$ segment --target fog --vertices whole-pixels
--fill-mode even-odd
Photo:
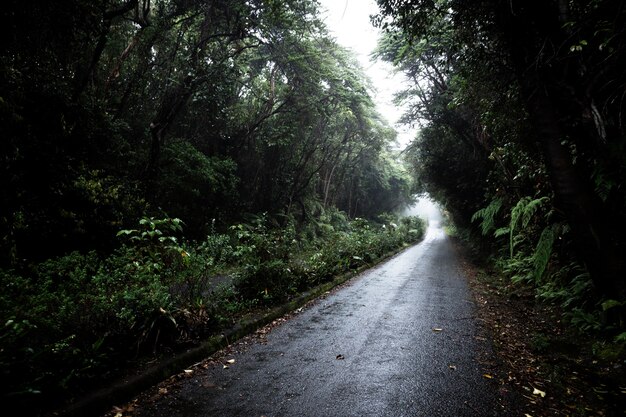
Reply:
[[[407,216],[418,216],[427,220],[430,226],[438,227],[442,219],[441,209],[439,205],[427,196],[420,196],[416,199],[416,203],[404,210],[400,215]]]

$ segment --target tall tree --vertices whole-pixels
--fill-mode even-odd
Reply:
[[[597,288],[607,296],[625,297],[624,268],[624,193],[614,186],[623,180],[624,147],[623,117],[616,97],[624,93],[624,75],[618,70],[626,57],[623,51],[625,10],[623,2],[597,1],[566,2],[562,1],[512,3],[490,0],[469,3],[461,1],[380,1],[381,13],[376,20],[381,25],[399,32],[408,41],[406,49],[424,43],[436,49],[444,38],[447,50],[439,53],[433,62],[427,50],[420,57],[423,67],[418,70],[420,76],[428,78],[434,90],[444,86],[434,69],[439,68],[448,89],[452,83],[465,89],[452,95],[467,97],[470,89],[485,90],[477,81],[482,78],[489,85],[513,85],[517,88],[491,89],[492,93],[485,98],[516,107],[528,116],[528,123],[511,144],[532,154],[532,146],[537,143],[549,174],[551,188],[555,195],[555,208],[562,213],[572,229],[575,242]],[[492,146],[502,140],[481,142],[480,135],[474,135],[476,144],[484,145],[488,155],[501,165],[505,175],[509,172],[517,179],[520,159],[512,172],[506,163],[512,152]],[[474,75],[483,73],[493,76],[492,80]],[[453,71],[447,74],[443,71],[451,62]],[[477,120],[486,120],[484,111]],[[485,104],[473,101],[480,109]],[[539,190],[544,186],[537,178]]]

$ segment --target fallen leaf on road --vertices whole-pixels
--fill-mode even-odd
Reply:
[[[432,330],[435,332],[440,332],[444,329],[440,328],[433,328]]]
[[[185,369],[184,372],[184,373],[189,374],[193,373],[193,370],[189,369]]]
[[[159,388],[158,393],[162,395],[164,395],[168,393],[168,390],[165,388]]]
[[[340,354],[336,356],[337,361],[338,360],[342,360],[346,358],[342,355]]]
[[[449,369],[454,370],[455,370],[458,368],[454,365],[448,365]]]
[[[483,377],[490,379],[493,379],[493,376],[489,374],[483,374]]]
[[[540,395],[542,398],[546,396],[546,394],[545,392],[540,390],[536,388],[534,388],[533,393],[533,395]]]
[[[526,417],[533,417],[531,415],[527,414],[523,415]]]
[[[228,364],[234,364],[236,362],[235,359],[230,359],[226,361]]]

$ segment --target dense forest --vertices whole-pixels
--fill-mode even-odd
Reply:
[[[503,1],[499,0],[376,0],[381,10],[371,21],[384,32],[374,56],[391,63],[409,79],[397,100],[409,108],[402,121],[420,128],[415,140],[401,153],[395,147],[396,132],[374,108],[375,90],[352,53],[338,44],[325,27],[317,0],[61,0],[54,2],[8,0],[0,12],[3,33],[0,66],[0,170],[0,309],[3,319],[0,335],[1,390],[6,404],[18,404],[27,415],[49,411],[118,376],[130,365],[195,343],[229,325],[246,312],[275,305],[336,276],[371,263],[422,237],[424,221],[395,215],[418,193],[426,192],[445,208],[451,233],[459,235],[480,259],[513,284],[532,288],[540,300],[562,306],[565,320],[579,331],[598,339],[597,354],[615,358],[625,354],[626,270],[626,116],[626,4],[620,0]]]
[[[243,213],[281,213],[303,221],[332,205],[352,217],[371,217],[407,202],[409,181],[389,150],[395,132],[376,114],[367,82],[354,58],[330,38],[318,17],[315,1],[250,2],[228,1],[112,1],[90,2],[68,1],[52,4],[11,2],[3,12],[4,37],[2,72],[3,177],[2,265],[28,260],[37,260],[79,247],[110,249],[119,228],[130,227],[141,214],[183,218],[187,233],[196,239],[208,233],[213,219],[224,225],[240,219]]]
[[[105,382],[133,361],[193,343],[231,323],[239,313],[284,301],[300,291],[365,264],[420,238],[424,224],[417,218],[397,219],[392,213],[412,200],[411,178],[394,149],[396,133],[377,112],[372,98],[374,91],[352,53],[337,44],[320,20],[319,4],[312,0],[113,0],[11,1],[2,7],[2,45],[0,65],[1,184],[0,245],[2,395],[28,412],[57,406],[94,384]]]
[[[452,0],[378,0],[381,11],[372,21],[386,31],[375,55],[395,65],[410,81],[397,98],[409,107],[403,121],[422,127],[406,153],[419,187],[444,204],[460,233],[481,257],[513,283],[533,287],[539,299],[562,306],[566,321],[579,331],[599,338],[595,348],[598,354],[615,359],[625,352],[626,248],[626,140],[625,115],[626,101],[626,4],[622,1],[596,0],[511,1],[488,0],[466,1]]]

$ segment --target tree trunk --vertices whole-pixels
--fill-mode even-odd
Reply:
[[[611,220],[611,215],[593,190],[590,173],[580,164],[574,165],[569,150],[561,143],[567,138],[568,126],[559,112],[567,115],[570,120],[581,116],[568,113],[568,109],[558,105],[563,102],[563,92],[556,88],[557,82],[566,82],[567,64],[553,62],[541,55],[546,44],[561,44],[561,26],[559,19],[562,12],[556,4],[532,2],[525,4],[518,10],[511,10],[508,3],[499,10],[499,26],[508,43],[509,51],[521,85],[523,97],[530,115],[537,139],[541,146],[556,197],[556,205],[564,214],[571,228],[580,258],[587,267],[596,288],[604,297],[622,299],[626,296],[624,277],[624,264],[615,239],[607,225]]]
[[[560,142],[565,138],[548,96],[542,93],[537,93],[529,104],[531,117],[541,144],[546,164],[549,170],[553,189],[557,199],[556,204],[564,213],[573,232],[577,247],[597,289],[605,296],[613,298],[623,298],[625,294],[623,274],[624,265],[604,221],[610,220],[610,215],[604,212],[601,202],[593,192],[587,176],[582,174],[572,162],[571,154]]]

